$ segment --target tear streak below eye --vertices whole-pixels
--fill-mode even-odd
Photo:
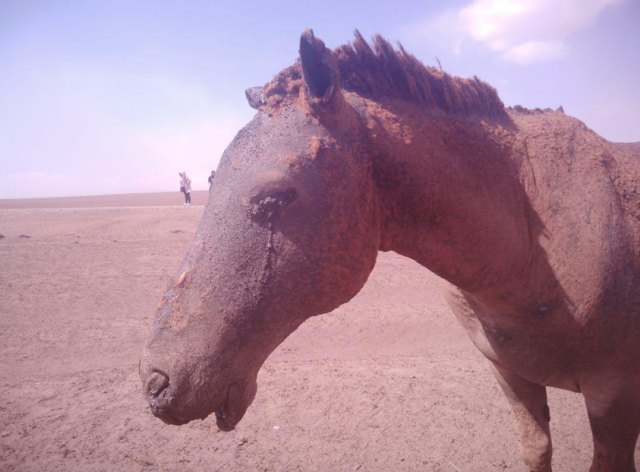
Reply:
[[[254,204],[253,211],[253,216],[258,219],[268,221],[277,213],[279,209],[289,204],[298,198],[298,191],[294,188],[289,188],[282,191],[271,193],[263,197]]]

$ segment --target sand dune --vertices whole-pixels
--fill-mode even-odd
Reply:
[[[382,254],[365,288],[353,301],[330,314],[309,320],[274,353],[260,373],[258,397],[236,430],[227,434],[218,431],[212,418],[180,427],[166,426],[151,415],[142,396],[137,370],[138,359],[164,285],[186,251],[203,211],[203,206],[179,207],[180,194],[161,194],[1,202],[0,219],[0,329],[0,425],[0,469],[4,471],[219,470],[331,470],[522,471],[522,465],[507,404],[482,358],[457,324],[438,290],[439,279],[413,262],[394,254]],[[555,471],[587,471],[591,455],[591,438],[581,396],[551,389],[550,400],[555,450]],[[207,197],[195,192],[195,203]]]

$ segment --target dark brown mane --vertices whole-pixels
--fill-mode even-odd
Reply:
[[[465,79],[454,77],[438,69],[426,66],[401,46],[396,50],[389,42],[379,35],[374,36],[372,46],[367,42],[357,29],[354,42],[337,48],[334,52],[340,72],[342,86],[347,90],[372,99],[383,97],[402,99],[429,108],[439,108],[446,111],[495,115],[503,112],[504,106],[495,89],[477,78]]]
[[[403,100],[417,104],[425,108],[433,108],[451,112],[468,114],[473,113],[494,116],[504,114],[504,106],[493,87],[475,77],[471,79],[453,77],[445,72],[423,64],[399,44],[399,49],[395,49],[389,42],[379,35],[374,36],[372,44],[368,43],[357,29],[354,42],[339,47],[332,51],[337,63],[340,74],[341,86],[345,90],[373,100],[385,98]],[[299,62],[278,74],[265,90],[265,95],[270,103],[276,102],[295,91],[301,83],[301,71]]]

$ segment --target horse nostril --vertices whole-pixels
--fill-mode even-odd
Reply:
[[[151,374],[147,381],[146,386],[146,390],[149,395],[153,397],[157,397],[162,391],[168,387],[169,383],[169,378],[165,374],[156,371]]]

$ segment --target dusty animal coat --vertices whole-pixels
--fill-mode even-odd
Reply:
[[[394,251],[416,261],[445,279],[448,302],[476,346],[486,357],[513,410],[523,458],[531,471],[551,471],[551,443],[546,386],[583,392],[594,436],[593,471],[631,471],[640,425],[640,145],[611,144],[560,110],[504,109],[494,89],[477,79],[459,79],[425,66],[403,50],[397,51],[378,36],[372,47],[357,33],[355,43],[330,52],[308,29],[300,40],[301,62],[283,71],[263,89],[248,90],[249,103],[260,111],[236,137],[225,153],[199,230],[179,270],[164,295],[140,368],[145,393],[154,413],[168,423],[180,424],[215,413],[221,430],[233,429],[255,396],[257,371],[271,352],[308,317],[325,313],[348,301],[361,289],[374,265],[378,251]]]

